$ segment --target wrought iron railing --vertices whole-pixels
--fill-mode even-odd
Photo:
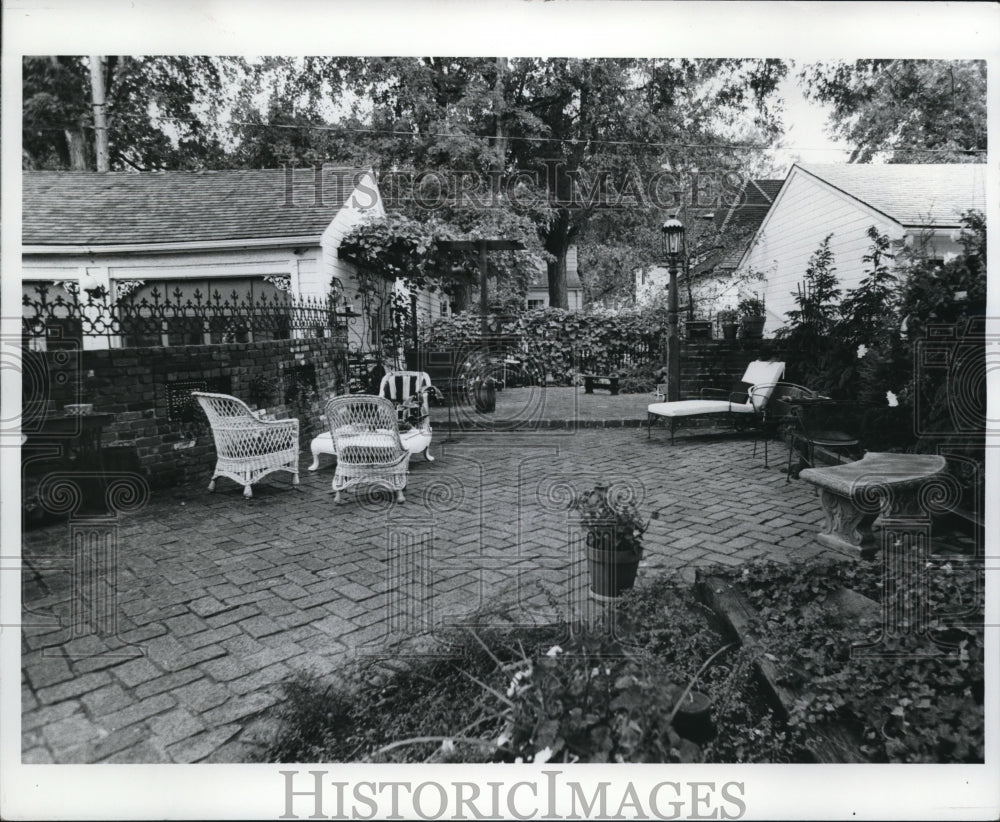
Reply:
[[[174,346],[261,341],[308,337],[335,337],[346,341],[347,327],[345,318],[333,299],[294,298],[285,294],[255,297],[251,292],[243,295],[234,290],[226,297],[217,290],[208,295],[197,289],[187,295],[176,287],[170,294],[153,287],[142,299],[134,300],[128,296],[113,298],[105,289],[99,288],[82,291],[76,282],[33,285],[32,293],[24,293],[22,301],[22,332],[28,347],[52,349],[69,345],[82,346],[83,338],[105,338],[117,347]]]

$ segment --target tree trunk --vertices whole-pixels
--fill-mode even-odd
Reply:
[[[566,256],[564,250],[557,260],[547,264],[549,295],[549,306],[555,308],[568,309],[568,293],[566,279]]]
[[[86,145],[86,142],[82,128],[75,130],[66,129],[64,132],[69,153],[70,169],[76,171],[83,171],[88,170]]]
[[[547,273],[549,296],[549,306],[555,308],[568,309],[568,294],[566,272],[566,256],[570,244],[571,234],[568,214],[564,208],[550,226],[544,240],[546,250],[557,259],[547,264]]]
[[[100,56],[90,56],[92,102],[95,134],[95,149],[96,171],[101,172],[109,171],[109,150],[105,100],[104,62]]]

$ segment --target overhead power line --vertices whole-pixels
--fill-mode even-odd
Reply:
[[[514,141],[544,143],[553,143],[565,145],[594,144],[614,146],[638,146],[681,149],[721,149],[737,151],[836,151],[847,153],[854,151],[854,147],[824,146],[773,145],[746,143],[705,143],[588,139],[505,135],[502,139],[506,142]],[[474,135],[460,132],[418,131],[364,128],[337,125],[260,123],[249,121],[231,120],[228,125],[243,126],[261,129],[296,130],[305,130],[418,138],[465,138],[474,137],[485,140],[497,140],[494,135]],[[894,147],[886,150],[909,153],[942,154],[966,153],[971,154],[985,154],[987,149],[959,148],[939,149]],[[161,122],[195,124],[199,120],[175,117],[153,116],[151,120]],[[61,132],[65,129],[52,127],[29,129],[36,132]]]

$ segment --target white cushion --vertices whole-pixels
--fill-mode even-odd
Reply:
[[[737,413],[753,413],[753,408],[747,405],[720,400],[688,400],[684,401],[656,403],[648,405],[648,413],[668,417],[679,417],[708,414]]]
[[[338,442],[341,447],[348,447],[357,446],[375,448],[394,448],[397,442],[390,432],[368,432],[363,434],[353,434],[345,436],[338,436]]]
[[[750,362],[741,381],[751,385],[772,385],[780,380],[784,374],[785,364],[782,362],[762,361],[759,360]]]

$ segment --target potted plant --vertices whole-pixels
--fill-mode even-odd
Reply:
[[[740,332],[742,337],[746,339],[760,339],[763,335],[763,328],[766,320],[763,301],[755,296],[742,299],[737,307],[740,319]]]
[[[634,585],[638,566],[643,554],[642,536],[649,524],[648,520],[643,520],[633,503],[609,498],[609,486],[599,483],[591,490],[574,498],[571,508],[577,511],[586,534],[586,549],[591,590],[596,599],[613,600]]]
[[[711,320],[699,319],[688,319],[685,323],[685,330],[687,338],[691,340],[702,339],[711,339],[711,334],[712,324]]]
[[[737,335],[738,323],[738,314],[735,310],[726,309],[718,312],[716,317],[723,339],[728,340],[735,340]]]

